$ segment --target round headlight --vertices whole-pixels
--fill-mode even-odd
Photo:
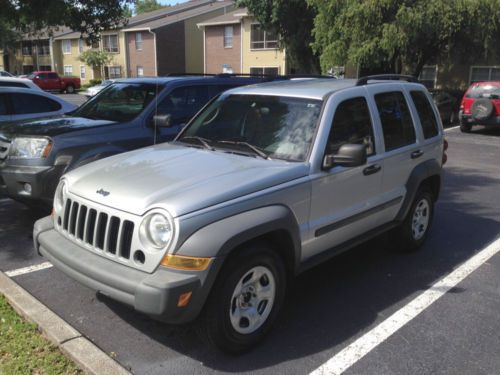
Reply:
[[[143,220],[140,230],[140,238],[142,243],[147,246],[157,249],[163,249],[168,246],[173,236],[173,223],[166,215],[159,213],[152,213]]]
[[[55,193],[54,200],[54,207],[56,211],[57,212],[61,212],[64,206],[65,185],[65,181],[61,181],[58,186]]]

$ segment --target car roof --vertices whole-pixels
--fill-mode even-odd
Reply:
[[[500,86],[500,81],[485,81],[483,82],[475,82],[471,84],[471,88],[473,86]]]
[[[264,79],[260,77],[230,76],[215,76],[193,75],[171,75],[173,76],[159,77],[151,77],[129,78],[115,79],[113,83],[137,83],[160,84],[160,85],[175,82],[193,82],[198,81],[204,83],[208,83],[212,82],[216,83],[233,82],[260,82]]]
[[[1,82],[2,81],[11,82],[15,82],[32,83],[32,81],[28,79],[24,78],[12,77],[0,77]]]

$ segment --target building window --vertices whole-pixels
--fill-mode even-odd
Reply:
[[[144,68],[141,66],[137,66],[137,77],[143,77],[144,75]]]
[[[62,48],[63,54],[71,54],[71,40],[63,40],[62,43]]]
[[[81,65],[80,68],[80,79],[85,80],[86,78],[86,71],[85,66]]]
[[[32,43],[30,42],[22,42],[22,54],[25,56],[31,56],[33,51],[32,50]]]
[[[470,83],[485,81],[500,81],[500,66],[472,66],[470,76]]]
[[[44,42],[41,42],[37,47],[37,52],[39,56],[49,56],[50,54],[50,45],[48,41]]]
[[[24,75],[30,75],[34,70],[34,66],[32,65],[23,65],[22,70]]]
[[[103,47],[104,51],[112,53],[117,53],[119,52],[118,41],[118,37],[115,33],[115,35],[105,35],[101,38],[103,38]]]
[[[84,49],[84,43],[83,39],[79,39],[78,42],[78,49],[80,54],[83,53]]]
[[[424,66],[419,76],[419,81],[423,84],[429,89],[433,89],[435,87],[437,75],[437,65],[434,65],[430,66]]]
[[[137,32],[136,34],[135,32],[135,46],[136,50],[142,50],[143,41],[142,37],[142,33],[141,32]]]
[[[233,26],[225,26],[224,29],[224,48],[232,48],[233,46]]]
[[[112,79],[122,78],[121,77],[121,67],[119,66],[110,66],[105,68],[105,71],[107,78]]]
[[[95,41],[91,43],[91,48],[94,49],[99,49],[100,44],[99,41]]]
[[[40,71],[51,71],[52,69],[53,68],[49,65],[40,65],[39,68]]]
[[[264,31],[260,24],[251,24],[251,49],[274,49],[278,48],[278,38],[276,34],[268,31]]]
[[[250,70],[250,74],[257,75],[272,75],[274,76],[279,74],[279,68],[277,67],[251,67]]]
[[[64,68],[64,76],[72,76],[73,74],[73,67],[70,65],[65,65]]]

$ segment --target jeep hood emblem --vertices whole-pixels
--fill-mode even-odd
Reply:
[[[106,191],[101,188],[102,189],[97,190],[96,193],[102,195],[104,197],[108,196],[111,193],[107,191]]]

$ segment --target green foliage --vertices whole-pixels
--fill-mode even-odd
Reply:
[[[437,57],[449,55],[452,51],[467,50],[485,53],[494,47],[499,35],[500,9],[498,0],[383,0],[308,0],[310,5],[315,7],[318,14],[314,22],[314,37],[313,48],[320,56],[323,71],[335,65],[355,64],[370,70],[401,73],[405,72],[418,75],[425,64],[434,61]]]
[[[89,49],[81,53],[79,60],[94,69],[98,69],[106,65],[112,61],[112,57],[109,53],[104,51],[98,50]]]
[[[0,374],[10,375],[25,374],[83,374],[80,370],[62,354],[59,350],[40,335],[35,324],[28,323],[22,320],[7,303],[4,297],[0,294]]]
[[[102,83],[102,80],[100,79],[92,79],[89,81],[89,85],[92,86],[98,85]]]
[[[35,33],[47,29],[52,30],[60,26],[66,26],[75,31],[79,31],[90,41],[96,41],[102,31],[115,28],[123,24],[124,20],[123,15],[124,9],[131,0],[17,0],[0,0],[0,31],[4,29],[13,30],[18,30],[23,33]],[[0,47],[9,41],[3,32],[0,32]]]
[[[313,41],[311,33],[313,26],[313,21],[316,14],[315,9],[308,5],[307,1],[303,0],[240,0],[236,2],[240,6],[246,6],[250,12],[266,30],[276,32],[280,37],[281,47],[286,49],[287,56],[291,66],[295,69],[297,73],[319,73],[319,59],[310,46]]]
[[[160,4],[157,0],[134,0],[135,14],[140,14],[149,12],[160,9],[165,7],[166,6]]]

